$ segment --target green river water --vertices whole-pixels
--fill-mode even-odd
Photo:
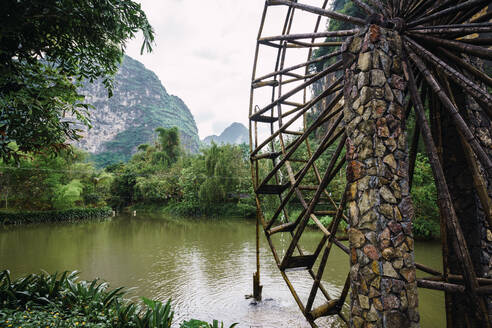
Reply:
[[[255,221],[236,218],[224,219],[191,219],[143,214],[135,217],[121,216],[101,222],[0,227],[0,269],[9,269],[14,276],[45,270],[49,272],[69,270],[79,270],[83,279],[102,278],[115,287],[119,286],[136,287],[129,295],[134,297],[138,295],[165,301],[172,297],[177,322],[193,317],[204,320],[220,319],[227,324],[239,321],[239,327],[310,327],[305,321],[280,275],[264,239],[261,244],[261,279],[264,301],[255,305],[244,296],[252,293],[252,275],[255,270]],[[425,328],[439,328],[445,326],[443,293],[419,289],[419,306],[421,317],[421,326]],[[349,258],[334,246],[324,276],[324,285],[335,298],[340,293],[349,269]],[[416,260],[437,269],[441,266],[440,245],[435,243],[416,243]],[[289,274],[302,298],[306,299],[309,293],[311,281],[305,272],[300,271]],[[314,245],[319,239],[319,233],[309,232],[302,240],[307,246]],[[333,318],[317,320],[321,327],[343,327]]]

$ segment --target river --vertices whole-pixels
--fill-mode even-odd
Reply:
[[[53,224],[0,227],[0,269],[8,269],[16,276],[43,270],[50,272],[69,270],[79,270],[83,279],[102,278],[115,287],[120,286],[135,287],[129,295],[135,298],[139,295],[164,301],[171,297],[177,323],[190,317],[208,321],[219,319],[228,325],[239,321],[239,327],[308,327],[279,273],[263,238],[261,252],[261,279],[264,301],[256,306],[244,296],[252,293],[252,275],[255,270],[255,254],[254,221],[236,218],[224,219],[190,219],[147,214],[134,217],[120,216],[101,222],[90,222],[70,224]],[[421,326],[425,328],[439,328],[445,326],[443,293],[419,289],[419,306],[421,317]],[[326,287],[335,297],[341,292],[348,271],[349,259],[338,248],[333,247],[323,279]],[[439,270],[441,261],[440,245],[436,243],[416,243],[416,260]],[[290,274],[295,277],[294,282],[304,299],[309,294],[310,281],[303,271]],[[316,321],[323,327],[342,327],[335,319],[320,319]],[[308,246],[317,242],[319,234],[311,232],[302,238]]]

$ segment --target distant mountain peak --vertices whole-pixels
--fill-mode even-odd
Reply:
[[[249,133],[247,128],[243,124],[238,122],[234,122],[229,126],[219,135],[214,135],[208,136],[201,141],[208,146],[212,141],[218,144],[240,144],[249,142]]]

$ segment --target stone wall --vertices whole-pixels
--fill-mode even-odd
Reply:
[[[347,179],[350,184],[348,201],[350,224],[349,235],[351,254],[351,327],[419,327],[417,290],[414,257],[414,243],[411,224],[413,209],[408,187],[408,154],[405,129],[403,102],[405,86],[401,62],[401,40],[397,32],[385,29],[376,25],[370,25],[348,41],[346,56],[344,121],[347,135]]]

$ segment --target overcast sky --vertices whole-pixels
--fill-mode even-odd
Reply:
[[[240,122],[247,126],[248,122],[249,96],[254,53],[257,35],[265,0],[138,0],[155,30],[156,40],[153,53],[140,55],[141,37],[130,41],[127,48],[127,54],[143,63],[148,68],[155,72],[169,93],[180,97],[187,104],[195,118],[199,131],[200,138],[213,134],[219,134],[233,122]],[[287,6],[276,6],[269,9],[263,35],[276,35],[281,34]],[[291,33],[313,32],[315,18],[312,14],[297,11]],[[266,69],[265,73],[272,71],[276,54],[265,54],[260,52],[262,60],[257,71],[261,73],[263,65]],[[299,63],[306,60],[306,49],[301,53],[289,52],[286,62]],[[318,6],[322,0],[303,0],[302,2]]]
[[[179,96],[187,104],[195,118],[201,138],[211,134],[221,133],[224,128],[236,121],[247,125],[249,90],[255,43],[264,0],[249,0],[245,1],[229,0],[209,0],[205,1],[189,0],[141,0],[141,4],[155,30],[156,42],[153,53],[140,56],[141,37],[133,40],[128,44],[127,54],[141,62],[157,74],[168,93]]]

